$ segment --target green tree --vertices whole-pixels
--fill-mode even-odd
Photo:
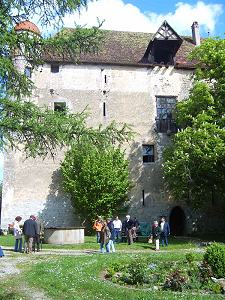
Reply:
[[[129,189],[131,185],[129,178],[129,173],[128,162],[123,151],[118,147],[108,144],[100,144],[97,146],[85,141],[73,145],[66,155],[65,159],[61,166],[61,170],[63,175],[63,184],[64,190],[70,195],[73,204],[80,216],[87,220],[92,221],[97,215],[110,216],[118,210],[120,206],[126,202]]]
[[[38,15],[42,25],[47,27],[50,23],[59,29],[63,25],[62,20],[65,14],[74,12],[85,6],[87,1],[83,0],[60,0],[56,2],[51,0],[28,0],[24,1],[14,0],[0,0],[0,145],[1,149],[5,147],[20,148],[22,144],[28,156],[43,155],[50,151],[52,155],[56,148],[79,136],[85,133],[89,134],[85,124],[85,112],[75,115],[67,113],[64,117],[58,113],[54,114],[46,108],[39,108],[35,105],[29,102],[32,92],[33,86],[33,82],[15,67],[14,62],[15,55],[23,55],[33,70],[44,62],[44,56],[46,52],[53,52],[63,59],[69,56],[73,58],[75,63],[79,58],[80,53],[95,52],[98,48],[101,35],[97,27],[89,29],[80,28],[78,25],[75,30],[61,30],[60,33],[53,37],[43,38],[36,34],[31,34],[25,31],[19,33],[14,30],[16,24]]]
[[[186,199],[188,203],[195,207],[199,207],[206,206],[218,198],[221,200],[225,200],[225,130],[224,132],[225,121],[225,40],[221,39],[213,39],[211,38],[204,41],[201,46],[195,48],[191,56],[191,58],[199,62],[194,78],[194,84],[188,99],[179,103],[176,109],[177,123],[180,130],[174,137],[173,141],[164,152],[164,169],[165,179],[171,192],[176,199]]]

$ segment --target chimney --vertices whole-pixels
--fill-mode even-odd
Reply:
[[[194,21],[191,27],[192,29],[192,38],[195,45],[198,46],[200,45],[200,37],[199,26],[197,21]]]

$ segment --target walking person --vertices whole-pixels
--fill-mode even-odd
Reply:
[[[21,216],[17,216],[14,221],[13,228],[13,232],[15,240],[14,251],[17,252],[21,252],[22,254],[22,229],[21,229],[19,224],[22,219],[22,217]]]
[[[100,243],[100,235],[103,225],[103,221],[101,217],[102,216],[98,216],[97,220],[95,220],[93,227],[93,228],[96,232],[96,235],[97,243]]]
[[[121,240],[122,224],[122,223],[118,216],[116,216],[115,220],[113,222],[114,227],[114,231],[115,239],[114,238],[115,243],[119,243]]]
[[[159,249],[159,242],[161,230],[159,226],[158,225],[158,221],[154,221],[153,226],[152,224],[151,235],[151,239],[153,239],[155,243],[155,250],[158,251]]]
[[[111,234],[106,221],[105,221],[103,222],[102,223],[102,228],[100,234],[100,252],[103,253],[105,252],[106,249],[106,252],[109,252],[109,240],[111,236]]]
[[[168,246],[168,237],[170,234],[170,227],[168,221],[167,223],[165,217],[162,217],[161,220],[160,224],[161,232],[160,237],[161,241],[161,245],[164,246],[164,245]]]
[[[115,250],[114,242],[115,240],[115,230],[113,222],[110,218],[108,219],[107,220],[107,225],[110,231],[110,236],[108,244],[108,248],[109,252],[113,252],[114,254]]]
[[[23,227],[23,231],[25,242],[24,244],[25,248],[25,252],[29,254],[33,253],[32,252],[33,244],[33,240],[37,234],[37,224],[34,220],[34,216],[32,215],[31,214],[30,218],[25,221]]]

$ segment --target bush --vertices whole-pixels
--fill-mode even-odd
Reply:
[[[204,255],[204,261],[208,263],[212,270],[215,277],[219,278],[223,277],[224,279],[225,275],[225,248],[224,246],[217,243],[214,243],[208,247],[207,248],[206,252]]]
[[[148,278],[147,269],[147,262],[145,259],[135,258],[130,264],[127,269],[129,274],[130,284],[138,284],[142,285],[149,282]]]

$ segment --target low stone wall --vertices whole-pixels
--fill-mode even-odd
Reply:
[[[52,228],[45,228],[44,239],[45,242],[49,244],[75,244],[84,243],[84,228],[82,227],[74,227],[58,228],[60,227],[55,228],[51,227]]]

